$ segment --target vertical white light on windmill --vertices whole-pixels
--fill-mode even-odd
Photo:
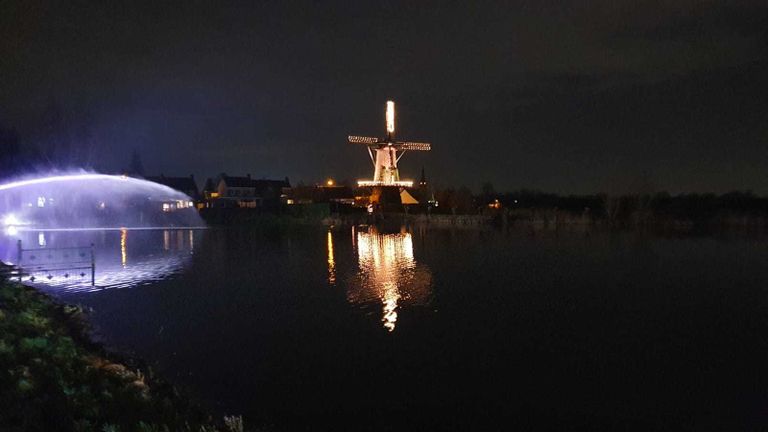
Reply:
[[[395,129],[395,105],[393,101],[386,101],[386,124],[388,133],[394,133]]]

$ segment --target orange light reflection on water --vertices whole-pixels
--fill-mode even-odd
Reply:
[[[336,269],[334,257],[333,240],[332,234],[329,228],[327,235],[327,244],[328,256],[327,260],[328,264],[328,280],[330,284],[336,284]]]
[[[431,273],[425,265],[416,262],[414,255],[412,234],[404,230],[393,234],[381,234],[375,226],[353,230],[353,246],[357,249],[359,271],[350,282],[347,295],[350,302],[354,304],[366,304],[377,300],[382,306],[382,316],[381,321],[384,328],[391,332],[395,330],[400,309],[405,305],[417,306],[428,303],[431,292]]]
[[[121,252],[121,264],[124,269],[127,264],[127,229],[121,228],[120,232],[121,232],[120,242]]]

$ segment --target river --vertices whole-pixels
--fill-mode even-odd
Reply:
[[[277,430],[514,429],[660,429],[735,430],[756,428],[768,422],[768,295],[768,242],[746,236],[663,236],[603,230],[571,231],[403,228],[385,231],[370,226],[265,230],[134,230],[17,233],[27,247],[38,249],[93,245],[96,279],[64,271],[37,275],[34,284],[63,301],[88,306],[96,335],[108,348],[139,357],[218,414],[243,414],[247,425],[273,425]],[[5,236],[0,253],[13,262],[17,239]]]

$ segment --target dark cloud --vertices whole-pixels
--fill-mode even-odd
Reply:
[[[768,193],[768,182],[755,166],[765,162],[766,47],[768,43],[768,7],[763,1],[611,1],[589,2],[535,1],[489,2],[315,2],[299,1],[218,4],[197,2],[99,3],[0,2],[0,123],[17,127],[28,142],[39,135],[41,116],[53,97],[66,112],[81,112],[90,125],[89,157],[107,171],[125,166],[134,147],[142,151],[148,171],[208,176],[225,170],[314,181],[328,175],[349,179],[370,174],[364,150],[345,143],[347,133],[376,134],[383,128],[383,101],[392,97],[398,102],[399,130],[405,137],[433,141],[434,152],[404,157],[404,175],[416,176],[422,164],[437,182],[475,187],[487,179],[501,188],[535,187],[564,192],[583,192],[630,186],[645,177],[660,188],[673,190],[722,190],[745,187]]]

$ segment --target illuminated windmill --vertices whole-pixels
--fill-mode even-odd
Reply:
[[[358,136],[348,136],[349,143],[366,145],[372,162],[374,166],[374,173],[373,180],[358,180],[358,186],[389,186],[412,187],[413,181],[400,181],[397,163],[408,150],[415,151],[430,151],[431,143],[395,141],[395,105],[393,101],[386,101],[386,138],[381,138]]]

